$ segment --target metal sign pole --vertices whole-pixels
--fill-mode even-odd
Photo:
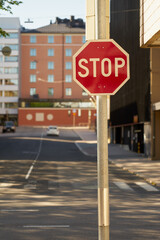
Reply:
[[[97,96],[97,158],[98,180],[98,216],[99,236],[99,240],[109,240],[109,191],[108,168],[108,129],[107,106],[107,95],[102,96]],[[96,35],[96,39],[109,39],[109,0],[95,0],[95,19]]]
[[[86,30],[86,40],[89,40],[77,52],[73,57],[73,79],[85,90],[90,94],[97,95],[97,157],[98,179],[98,216],[99,236],[99,240],[109,240],[109,227],[110,223],[109,218],[109,197],[108,162],[108,135],[109,95],[114,94],[129,80],[129,54],[113,40],[109,39],[110,31],[110,0],[87,0]],[[105,62],[108,62],[108,70],[105,63]],[[116,79],[119,78],[119,83]]]
[[[97,158],[98,178],[98,196],[99,222],[98,220],[100,228],[101,227],[105,226],[109,226],[109,192],[108,171],[108,128],[107,123],[108,125],[107,118],[107,96],[97,96],[97,147],[98,153]]]

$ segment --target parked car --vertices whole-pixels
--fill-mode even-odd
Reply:
[[[2,128],[2,133],[9,132],[15,132],[16,128],[14,122],[12,121],[5,121],[5,122]]]
[[[59,136],[59,130],[57,126],[49,126],[47,129],[47,135],[54,135]]]

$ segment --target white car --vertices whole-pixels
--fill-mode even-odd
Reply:
[[[47,129],[47,135],[54,135],[59,136],[59,130],[57,126],[49,126]]]

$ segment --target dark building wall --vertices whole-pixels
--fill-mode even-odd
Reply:
[[[111,121],[112,125],[118,125],[123,124],[132,123],[135,115],[138,115],[138,121],[141,122],[150,121],[150,63],[150,49],[141,49],[139,46],[139,0],[111,0],[111,19],[110,30],[111,38],[113,39],[127,51],[130,55],[130,80],[120,89],[118,93],[111,97]]]

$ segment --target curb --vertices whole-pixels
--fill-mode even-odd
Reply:
[[[75,142],[75,144],[77,147],[84,155],[92,157],[96,157],[98,155],[96,154],[92,153],[94,154],[89,153],[82,148],[78,142]],[[86,142],[86,144],[87,144],[87,143]]]
[[[121,164],[115,162],[115,161],[108,157],[108,161],[118,167],[126,171],[127,171],[132,174],[135,175],[140,178],[144,180],[150,184],[154,186],[160,187],[160,184],[159,183],[154,181],[149,177],[144,176],[143,173],[140,173],[133,170],[129,170],[127,167],[123,166],[123,163]],[[86,151],[79,145],[81,144],[75,143],[78,148],[81,152],[87,156],[95,157],[98,155],[96,154],[93,153],[93,154]],[[83,141],[83,138],[75,131],[75,132]]]
[[[129,168],[123,167],[121,166],[113,161],[114,160],[108,159],[110,163],[126,171],[127,171],[132,174],[137,176],[137,177],[141,178],[150,184],[154,186],[160,187],[160,185],[157,183],[153,181],[148,178],[147,178],[140,174],[134,171],[127,169]]]

